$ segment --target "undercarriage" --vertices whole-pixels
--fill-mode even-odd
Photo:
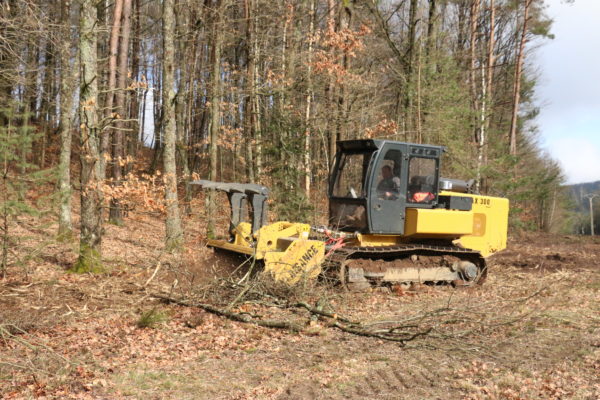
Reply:
[[[438,246],[418,244],[407,244],[403,245],[368,247],[344,247],[333,252],[326,259],[324,267],[328,276],[334,277],[345,287],[351,290],[366,290],[372,287],[383,286],[419,284],[451,284],[457,286],[469,286],[483,282],[487,272],[485,260],[477,251],[451,246]]]

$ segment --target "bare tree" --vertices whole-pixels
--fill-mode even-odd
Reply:
[[[254,120],[256,117],[256,113],[254,109],[255,101],[255,45],[254,38],[256,34],[255,29],[254,4],[256,0],[244,0],[244,5],[246,24],[246,51],[247,55],[245,83],[244,122],[244,136],[246,140],[248,175],[248,179],[252,182],[256,180],[255,171],[255,159],[254,155],[255,139],[255,125]]]
[[[113,179],[115,185],[121,185],[122,173],[124,162],[124,139],[123,132],[126,128],[126,124],[122,120],[126,118],[127,111],[125,107],[125,100],[128,65],[129,39],[131,28],[131,16],[132,0],[123,0],[123,5],[121,35],[119,46],[118,61],[118,89],[115,94],[116,104],[116,129],[113,136],[113,152],[112,156],[113,162]],[[117,224],[122,224],[122,211],[118,198],[112,198],[110,208],[110,221]]]
[[[495,0],[490,0],[489,7],[489,34],[487,40],[487,59],[485,65],[483,62],[480,67],[482,84],[481,85],[481,98],[479,134],[477,146],[477,165],[476,186],[478,192],[484,187],[482,173],[482,168],[487,162],[487,144],[488,140],[487,136],[490,123],[489,113],[488,109],[492,107],[494,74],[495,52],[495,19],[496,11]]]
[[[600,195],[598,194],[588,194],[584,196],[584,197],[588,199],[589,203],[590,215],[590,228],[591,236],[595,236],[594,225],[594,219],[593,202],[594,198],[599,197],[600,197]]]
[[[212,22],[213,26],[212,33],[212,43],[211,66],[212,66],[210,92],[210,111],[211,115],[210,138],[210,161],[209,178],[214,181],[217,176],[218,144],[220,125],[221,78],[220,76],[221,66],[221,49],[222,33],[221,22],[224,0],[215,0],[213,4]],[[216,210],[216,196],[214,190],[210,190],[207,199],[208,221],[207,232],[209,237],[214,235],[214,217]]]
[[[70,168],[72,135],[72,119],[71,112],[73,108],[73,102],[74,98],[73,93],[74,86],[77,80],[77,66],[71,66],[70,58],[71,54],[70,9],[70,3],[65,1],[61,3],[61,30],[62,40],[60,44],[59,52],[61,73],[60,76],[60,124],[59,129],[61,142],[58,171],[59,209],[59,222],[58,235],[62,238],[69,238],[72,234],[71,197],[72,193],[71,186]]]
[[[166,248],[173,251],[182,245],[183,235],[181,224],[177,191],[176,158],[176,136],[174,70],[174,33],[175,29],[174,0],[164,0],[163,5],[163,81],[162,85],[163,97],[163,122],[165,147],[163,156],[165,175],[165,193],[167,214],[166,223]]]
[[[79,272],[97,271],[102,268],[101,251],[102,231],[102,210],[103,196],[100,177],[101,173],[99,141],[100,130],[98,114],[98,78],[97,55],[97,8],[94,0],[80,0],[79,39],[79,51],[81,75],[79,108],[81,124],[80,129],[81,147],[80,151],[81,169],[81,225],[79,258],[73,269]]]
[[[308,41],[307,70],[307,85],[305,105],[304,126],[305,126],[304,139],[304,154],[302,167],[304,171],[304,191],[307,198],[310,196],[310,188],[312,171],[311,164],[312,163],[311,156],[311,111],[313,94],[312,71],[312,61],[314,46],[314,35],[316,20],[316,0],[310,1],[310,3]]]
[[[527,32],[529,20],[529,13],[533,0],[523,0],[523,20],[521,29],[519,45],[517,48],[517,52],[515,64],[514,84],[511,121],[510,130],[510,154],[514,156],[517,154],[517,134],[518,114],[519,108],[522,73],[525,48],[527,40]]]
[[[113,22],[110,34],[109,43],[108,75],[107,90],[105,99],[103,128],[100,141],[101,145],[101,157],[99,161],[101,165],[102,174],[106,174],[106,164],[110,156],[111,128],[108,126],[114,117],[114,111],[113,107],[114,101],[114,94],[116,86],[117,72],[117,61],[120,29],[123,4],[123,0],[115,0],[113,8]]]

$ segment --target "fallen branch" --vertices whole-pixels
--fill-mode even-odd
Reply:
[[[362,324],[359,322],[355,322],[336,314],[323,311],[308,304],[303,302],[298,302],[287,307],[304,308],[312,314],[329,318],[334,321],[329,325],[347,333],[365,337],[372,337],[377,339],[397,342],[404,345],[404,343],[429,334],[433,328],[429,328],[423,331],[413,333],[404,331],[399,333],[396,329],[405,328],[403,329],[416,327],[414,325],[406,326],[397,326],[386,331],[379,330],[377,331],[366,330],[361,328]],[[237,322],[248,323],[264,327],[271,328],[288,330],[294,332],[299,332],[303,330],[303,326],[288,321],[274,320],[267,320],[257,319],[245,313],[237,313],[225,310],[203,303],[194,303],[174,298],[160,294],[150,294],[154,297],[170,303],[191,307],[197,307],[213,314],[227,318]]]
[[[346,318],[339,316],[338,314],[326,312],[317,308],[313,307],[308,304],[304,302],[299,302],[290,306],[298,308],[303,308],[313,314],[326,317],[346,323],[354,325],[361,325],[361,323],[352,321]]]
[[[400,333],[402,336],[398,337],[398,333],[389,332],[385,333],[381,333],[365,330],[358,329],[343,325],[338,322],[334,322],[333,326],[345,332],[354,334],[359,336],[372,337],[384,340],[398,342],[402,345],[419,337],[428,335],[432,331],[431,327],[423,331],[417,332],[412,334],[404,332]]]
[[[360,336],[377,338],[383,340],[398,342],[404,345],[404,343],[415,339],[421,336],[425,336],[431,332],[433,328],[429,328],[423,331],[414,333],[410,332],[397,332],[397,329],[418,328],[418,325],[397,326],[384,330],[378,330],[376,331],[360,328],[364,325],[360,322],[356,322],[340,316],[336,314],[323,311],[304,302],[300,302],[291,306],[307,309],[310,313],[317,315],[327,317],[335,321],[330,325],[345,332]]]
[[[272,320],[267,320],[253,319],[250,315],[237,313],[223,310],[207,304],[201,303],[192,303],[159,294],[152,294],[152,296],[167,302],[190,307],[195,307],[200,308],[206,311],[219,316],[225,317],[234,321],[252,324],[264,327],[271,328],[288,330],[294,332],[298,332],[303,329],[300,325],[286,321]]]
[[[154,278],[158,272],[161,267],[161,263],[162,262],[158,261],[156,266],[152,274],[148,280],[147,280],[143,286],[144,287],[148,286],[148,285]]]

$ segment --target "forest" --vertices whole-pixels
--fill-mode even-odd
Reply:
[[[351,398],[432,398],[438,396],[452,398],[595,398],[600,395],[598,337],[598,243],[590,233],[590,209],[598,184],[567,186],[560,164],[542,149],[536,118],[544,101],[537,96],[543,66],[536,63],[535,52],[554,37],[543,0],[0,0],[0,398]],[[249,280],[251,270],[240,278],[239,268],[206,247],[207,240],[223,234],[229,223],[226,198],[191,183],[198,180],[260,184],[270,188],[270,219],[321,225],[328,221],[327,193],[338,140],[381,139],[446,147],[440,176],[474,182],[476,193],[510,199],[508,250],[493,260],[486,284],[462,291],[441,285],[352,295],[318,282],[290,289],[264,279]],[[408,368],[397,372],[398,356]]]
[[[188,183],[196,177],[221,181],[261,183],[273,188],[274,208],[281,218],[317,219],[324,214],[313,206],[325,197],[329,167],[335,154],[335,142],[342,139],[379,138],[447,146],[448,151],[443,167],[444,176],[475,180],[480,192],[510,198],[512,227],[548,231],[568,230],[560,166],[538,147],[535,117],[538,111],[535,94],[539,69],[527,57],[546,40],[551,40],[551,21],[544,14],[544,1],[302,1],[171,1],[100,1],[3,1],[0,59],[3,212],[5,216],[29,211],[23,195],[43,182],[56,183],[53,196],[56,205],[46,210],[59,216],[61,235],[72,231],[71,201],[74,192],[81,195],[81,252],[99,252],[104,222],[123,223],[124,210],[147,185],[162,184],[167,196],[160,200],[166,214],[168,246],[177,246],[182,234],[180,212],[190,212],[189,205],[195,194]],[[215,199],[206,202],[208,218],[214,215]]]

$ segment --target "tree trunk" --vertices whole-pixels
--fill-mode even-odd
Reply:
[[[174,0],[164,0],[163,5],[163,80],[162,87],[164,140],[165,144],[163,157],[164,167],[165,194],[167,214],[166,223],[166,249],[171,250],[176,250],[182,246],[183,234],[181,224],[177,192],[176,157],[176,136],[174,76],[174,29],[175,25],[174,6]]]
[[[72,130],[71,112],[73,105],[73,87],[77,79],[76,67],[71,67],[70,62],[71,41],[69,40],[70,34],[70,3],[66,2],[62,2],[61,7],[61,30],[64,36],[59,48],[60,66],[61,70],[60,79],[60,123],[59,128],[61,143],[58,170],[59,208],[59,220],[58,237],[64,239],[69,239],[72,234],[71,196],[72,194],[70,176],[71,144],[72,140]]]
[[[55,107],[53,111],[53,100],[56,96],[53,92],[53,87],[55,68],[54,69],[55,59],[54,55],[56,50],[60,51],[50,39],[44,48],[43,75],[43,81],[41,86],[40,101],[40,111],[39,124],[42,129],[38,164],[41,170],[45,168],[47,151],[50,131],[54,129],[53,123]],[[51,31],[46,31],[45,35],[51,35]]]
[[[243,126],[247,152],[247,174],[250,182],[254,182],[256,178],[255,173],[254,151],[255,143],[254,118],[256,117],[254,109],[254,100],[255,94],[254,85],[255,79],[254,75],[255,71],[255,66],[254,27],[253,2],[256,0],[244,0],[244,5],[246,24],[246,46],[247,58],[246,65],[245,88],[244,115]]]
[[[527,31],[529,19],[529,10],[533,0],[524,0],[524,9],[523,22],[519,45],[517,51],[515,70],[514,81],[513,102],[510,135],[510,154],[514,156],[517,154],[517,135],[518,115],[520,99],[521,81],[524,55],[526,42],[527,42]]]
[[[212,35],[213,39],[211,60],[212,66],[211,81],[210,110],[211,116],[210,139],[210,161],[209,180],[216,180],[217,176],[218,144],[220,125],[220,102],[221,90],[220,83],[221,79],[220,75],[221,69],[221,36],[222,30],[220,26],[223,0],[215,0],[213,4],[213,24]],[[207,197],[207,208],[208,216],[207,235],[210,239],[215,236],[214,218],[216,211],[216,194],[214,190],[210,190]]]
[[[122,121],[128,116],[125,105],[125,101],[128,65],[129,40],[131,28],[131,12],[132,0],[123,0],[122,24],[121,35],[118,58],[118,75],[117,90],[115,94],[116,102],[116,115],[117,113],[116,129],[113,136],[114,147],[113,148],[113,184],[117,186],[121,185],[122,173],[124,162],[124,147],[123,132],[126,128],[127,124]],[[118,198],[112,198],[110,206],[110,221],[118,225],[122,225],[122,209]]]
[[[428,15],[427,28],[426,55],[426,60],[430,74],[434,74],[437,68],[432,62],[433,58],[433,54],[435,49],[436,33],[435,34],[436,26],[435,22],[436,18],[436,0],[429,0],[429,6]]]
[[[480,129],[477,157],[477,165],[476,188],[477,192],[481,192],[485,188],[481,171],[487,162],[487,139],[488,129],[490,125],[488,115],[488,103],[492,103],[493,91],[492,93],[495,57],[494,53],[495,45],[495,0],[490,0],[490,22],[487,52],[487,58],[486,67],[482,64],[481,68],[482,90]]]
[[[338,91],[336,123],[336,140],[341,140],[345,138],[344,134],[346,123],[345,119],[346,115],[347,99],[346,86],[343,81],[339,83]],[[339,30],[342,31],[349,27],[352,14],[350,8],[344,7],[340,15]],[[348,60],[349,58],[347,50],[343,50],[342,61],[342,67],[344,71],[348,71]]]
[[[336,143],[337,139],[336,132],[328,118],[327,123],[329,136],[328,139],[328,168],[332,167],[334,158],[336,153]],[[327,0],[328,8],[327,29],[332,32],[335,30],[335,0]],[[335,82],[332,76],[328,83],[326,96],[327,102],[327,110],[333,110],[335,86]]]
[[[156,86],[154,91],[152,91],[153,117],[154,124],[153,139],[153,155],[150,167],[149,169],[151,174],[154,174],[157,168],[162,156],[164,148],[163,143],[163,133],[164,129],[163,124],[163,107],[162,86],[163,84],[161,74],[156,73],[154,79],[156,79]],[[162,71],[162,60],[159,60],[160,68]]]
[[[416,139],[416,143],[421,144],[423,143],[423,135],[421,121],[422,121],[421,102],[422,95],[421,94],[422,55],[421,46],[419,45],[417,53],[416,62],[416,89],[415,94],[416,98],[415,123]]]
[[[94,0],[80,0],[80,25],[79,45],[81,74],[80,99],[79,105],[80,111],[80,118],[81,146],[80,150],[81,172],[81,226],[79,259],[72,269],[77,272],[96,272],[102,269],[101,253],[102,227],[102,208],[103,198],[100,179],[100,164],[99,137],[100,131],[98,113],[97,30],[97,11]]]
[[[459,58],[459,64],[463,65],[462,61],[464,58],[463,53],[465,46],[466,29],[465,26],[466,25],[465,21],[467,17],[468,8],[469,6],[467,1],[462,1],[457,3],[458,10],[457,11],[458,16],[457,31],[457,38],[456,49],[455,51]]]
[[[471,143],[473,143],[476,149],[476,152],[479,152],[479,147],[481,131],[478,117],[481,117],[476,113],[481,110],[479,108],[477,86],[477,71],[476,67],[477,55],[478,23],[480,0],[473,0],[470,7],[470,15],[469,24],[470,28],[469,37],[469,58],[468,77],[471,105],[472,112],[473,112],[470,124],[472,128],[472,138]],[[479,165],[476,171],[476,184],[479,185],[480,175],[480,169]]]
[[[192,211],[190,205],[192,198],[191,178],[188,159],[189,127],[187,116],[192,107],[193,101],[191,97],[191,89],[196,71],[197,58],[196,41],[189,45],[187,41],[180,41],[178,51],[180,65],[179,88],[175,106],[176,120],[177,142],[176,146],[177,152],[177,158],[182,174],[182,178],[185,184],[185,191],[183,203],[184,215],[190,215]],[[183,30],[186,21],[179,17],[176,21],[176,33],[178,37],[182,37],[187,33]]]
[[[144,97],[137,90],[133,93],[130,109],[130,113],[132,120],[132,127],[128,137],[127,155],[134,159],[136,158],[140,142],[139,137],[140,129],[143,123],[140,119],[142,112],[140,107],[145,107],[145,103],[139,100]],[[140,79],[140,71],[141,27],[140,0],[134,0],[132,13],[133,21],[132,50],[132,61],[131,65],[132,75],[132,79],[137,83]],[[131,164],[127,162],[124,172],[126,176],[131,170]]]
[[[470,31],[469,54],[469,81],[472,109],[474,111],[478,109],[477,99],[478,93],[477,95],[476,63],[477,56],[476,51],[478,26],[479,4],[479,0],[474,0],[471,5],[470,12]],[[478,129],[477,124],[473,123],[473,142],[478,143]]]
[[[263,159],[262,136],[260,121],[261,121],[261,111],[259,102],[259,98],[256,94],[256,88],[258,84],[257,82],[259,73],[258,68],[259,51],[258,42],[258,36],[255,31],[253,35],[254,39],[254,72],[253,76],[254,80],[253,84],[253,98],[254,104],[253,111],[255,115],[253,119],[254,123],[254,135],[256,144],[255,151],[256,177],[259,183],[263,174]],[[252,14],[256,14],[255,10]],[[256,7],[255,2],[254,5]]]
[[[295,75],[297,42],[294,40],[297,32],[295,28],[296,12],[301,6],[301,2],[295,2],[287,0],[282,4],[285,10],[284,13],[285,21],[282,28],[281,67],[282,76],[284,81],[288,81],[294,79]],[[289,107],[293,100],[293,96],[286,87],[282,85],[279,97],[277,113],[278,117],[276,121],[280,132],[275,139],[279,149],[284,149],[292,140],[291,127],[285,122],[289,115]],[[284,165],[294,162],[294,152],[277,151],[274,162]]]
[[[312,171],[311,166],[312,161],[311,156],[311,150],[310,146],[311,142],[311,110],[313,93],[312,80],[312,62],[314,39],[314,34],[316,19],[316,0],[312,0],[310,4],[309,19],[309,32],[307,62],[307,90],[305,102],[305,119],[304,123],[305,127],[304,140],[304,154],[303,159],[304,181],[304,191],[307,198],[310,198],[310,188]]]
[[[406,60],[406,84],[404,90],[404,116],[405,130],[410,134],[415,128],[415,124],[414,122],[416,118],[413,112],[414,73],[416,56],[416,49],[417,45],[416,41],[417,11],[419,3],[418,0],[410,0],[409,17],[408,28],[409,26],[408,39],[408,46]]]
[[[113,112],[113,108],[115,93],[117,73],[117,64],[119,36],[123,6],[123,0],[115,0],[113,12],[113,24],[111,30],[109,42],[108,80],[105,101],[104,119],[101,124],[102,128],[101,139],[101,157],[99,161],[103,175],[101,179],[105,179],[106,169],[106,164],[111,157],[110,152],[111,132],[110,125],[114,117]]]

